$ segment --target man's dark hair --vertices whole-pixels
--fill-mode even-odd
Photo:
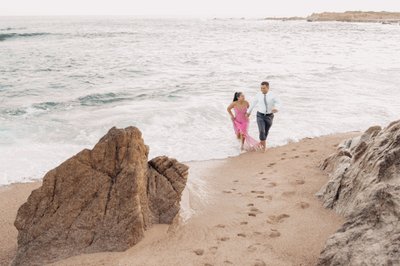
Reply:
[[[261,85],[265,85],[265,86],[269,87],[269,82],[265,81],[261,82]]]

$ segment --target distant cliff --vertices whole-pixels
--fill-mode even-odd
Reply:
[[[369,22],[392,23],[396,23],[400,22],[400,12],[373,12],[351,11],[347,11],[343,13],[332,12],[314,13],[306,18],[309,22],[318,21],[333,21],[354,22]]]
[[[278,20],[285,21],[302,20],[306,20],[310,22],[319,21],[330,21],[353,22],[374,22],[386,24],[395,23],[400,23],[400,12],[384,12],[386,11],[379,12],[375,12],[351,11],[347,11],[342,13],[336,12],[332,12],[314,13],[307,17],[266,17],[265,20]]]

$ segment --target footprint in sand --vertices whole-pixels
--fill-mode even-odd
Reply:
[[[295,158],[299,158],[301,156],[297,155],[295,156],[293,157]]]
[[[235,180],[232,182],[236,183],[240,181],[239,180]]]
[[[267,180],[269,178],[262,178],[262,180]]]
[[[258,208],[254,207],[253,207],[249,209],[251,210],[250,211],[254,212],[258,212],[261,213],[261,212]]]
[[[238,233],[237,236],[242,237],[246,237],[246,234],[242,233]]]
[[[270,163],[269,162],[268,167],[271,167],[275,165],[277,163]]]
[[[246,205],[248,206],[254,206],[254,204],[253,203],[249,203],[249,204]]]
[[[313,149],[309,150],[310,154],[311,153],[317,152],[317,150]]]
[[[232,193],[232,191],[224,190],[223,193]]]
[[[305,184],[305,180],[304,180],[299,179],[295,180],[296,184],[301,185]]]
[[[256,217],[256,213],[251,212],[247,214],[249,215],[247,216]]]
[[[276,215],[272,215],[268,216],[267,223],[271,224],[275,224],[283,222],[286,218],[290,217],[290,215],[283,213],[285,214],[281,214],[274,216]]]
[[[281,160],[285,160],[287,158],[282,157]]]
[[[219,224],[214,227],[221,228],[225,228],[225,225],[223,224]]]
[[[295,147],[294,149],[293,147],[292,151],[296,151]]]
[[[275,182],[271,182],[269,183],[268,183],[267,187],[273,187],[277,186],[277,183]]]
[[[261,175],[265,173],[261,171],[262,172],[257,173]]]
[[[262,195],[257,195],[256,198],[264,198],[264,196]]]
[[[249,223],[246,221],[244,221],[239,224],[243,225],[247,225]]]
[[[233,264],[231,261],[227,260],[225,260],[224,263],[227,264]]]
[[[261,213],[263,212],[258,209],[259,208],[252,207],[250,209],[249,216],[256,216],[256,215]],[[254,214],[254,215],[250,215],[250,214]]]
[[[280,155],[286,155],[286,152],[285,152]]]
[[[213,266],[213,264],[207,263],[205,263],[204,266]]]
[[[218,248],[217,246],[213,246],[209,248],[209,251],[213,254],[215,254],[217,252]]]
[[[280,237],[280,235],[281,235],[279,231],[275,229],[271,229],[271,232],[269,233],[269,237],[273,238]]]
[[[267,195],[264,197],[267,201],[271,201],[272,200],[272,196],[271,195]]]
[[[297,204],[301,207],[300,208],[304,209],[309,208],[310,204],[306,202],[300,202]]]
[[[259,194],[263,194],[266,192],[262,191],[253,191],[255,190],[251,191],[251,193]]]
[[[248,247],[247,246],[247,250],[250,252],[253,252],[257,250],[258,249],[254,246],[252,245]]]
[[[257,259],[253,265],[254,266],[266,266],[266,263],[263,261],[259,259]]]
[[[221,237],[219,238],[218,239],[218,240],[223,241],[224,241],[224,242],[229,240],[231,238],[229,237]]]
[[[257,246],[262,245],[260,243],[257,243],[253,244],[247,247],[247,249],[249,252],[253,252],[257,250]]]
[[[195,254],[200,256],[204,254],[204,250],[202,249],[197,249],[193,251]]]
[[[282,193],[282,196],[287,197],[289,197],[295,195],[296,192],[294,191],[286,191]]]

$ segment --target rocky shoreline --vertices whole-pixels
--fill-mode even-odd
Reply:
[[[400,23],[400,12],[373,12],[351,11],[347,11],[342,13],[335,12],[331,12],[315,13],[311,15],[306,18],[308,22],[321,21],[330,21],[351,22],[371,22],[387,24],[394,23]]]
[[[264,19],[267,20],[293,21],[304,20],[310,22],[327,22],[331,21],[344,22],[358,22],[371,23],[394,24],[400,24],[400,12],[374,12],[352,11],[348,11],[344,12],[332,12],[314,13],[306,17],[268,17]]]
[[[379,126],[371,127],[361,136],[347,140],[340,145],[336,152],[327,158],[320,167],[330,175],[330,180],[320,191],[317,195],[321,198],[325,207],[333,209],[345,217],[346,221],[340,229],[328,239],[322,252],[318,265],[400,265],[400,120],[390,123],[384,130]]]

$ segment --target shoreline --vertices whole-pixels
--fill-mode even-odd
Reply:
[[[306,137],[293,141],[291,140],[284,144],[271,146],[267,149],[277,148],[285,146],[293,143],[297,143],[302,141],[306,139],[312,139],[316,138],[327,137],[339,134],[345,134],[362,133],[362,130],[359,131],[355,130],[353,131],[339,132],[335,132],[323,135],[319,135],[311,137]],[[201,162],[205,163],[210,162],[222,161],[240,156],[244,153],[240,153],[236,155],[228,155],[227,157],[221,158],[213,158],[202,160],[197,160],[181,161],[181,163],[186,164],[201,163]],[[6,188],[10,186],[23,184],[27,184],[41,182],[42,179],[44,175],[40,178],[31,178],[33,179],[26,178],[26,182],[17,181],[19,182],[14,182],[7,184],[0,184],[0,193],[4,187],[5,188]],[[65,160],[66,160],[74,155],[71,155],[71,156],[64,159]],[[53,168],[47,170],[45,174],[49,171],[53,169]],[[175,158],[172,155],[171,158]],[[266,153],[268,152],[267,150]]]
[[[108,252],[78,255],[55,263],[53,265],[156,265],[162,263],[169,265],[221,265],[230,263],[245,265],[262,261],[268,265],[315,264],[326,239],[338,229],[345,220],[331,210],[326,210],[314,195],[329,178],[318,167],[319,163],[335,150],[335,146],[345,139],[361,133],[354,132],[331,134],[323,137],[307,138],[281,146],[271,148],[265,153],[251,152],[224,159],[186,162],[190,167],[189,179],[182,198],[180,222],[172,225],[156,225],[146,232],[146,238],[125,252]],[[40,186],[41,180],[28,183],[16,183],[0,187],[1,233],[3,237],[0,241],[0,265],[8,264],[15,253],[17,232],[13,225],[17,210],[29,195],[32,190]],[[181,250],[180,259],[176,255],[175,250]],[[155,250],[160,255],[154,257]]]

